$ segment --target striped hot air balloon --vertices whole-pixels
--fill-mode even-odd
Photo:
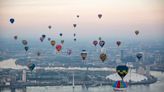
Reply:
[[[128,85],[127,84],[127,83],[121,80],[117,80],[119,81],[114,82],[113,87],[114,91],[116,92],[119,91],[117,92],[122,92],[126,91]]]

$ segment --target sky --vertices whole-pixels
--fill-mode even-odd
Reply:
[[[16,35],[23,38],[37,38],[41,36],[39,35],[45,34],[51,37],[56,38],[59,33],[63,33],[63,37],[66,39],[73,39],[73,33],[77,33],[77,38],[82,39],[95,39],[100,36],[106,39],[130,39],[135,36],[134,31],[139,29],[140,33],[140,38],[144,39],[153,40],[151,39],[159,40],[163,39],[164,33],[164,0],[0,0],[0,38],[8,38],[12,37]],[[10,18],[14,18],[15,20],[14,24],[11,24],[9,21]],[[98,13],[103,15],[101,19],[98,18]],[[73,28],[73,24],[77,24],[77,28]],[[52,25],[52,29],[48,29],[48,25]],[[76,15],[81,15],[78,19]]]

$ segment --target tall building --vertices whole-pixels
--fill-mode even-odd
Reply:
[[[158,50],[157,52],[156,50],[155,54],[154,59],[155,57],[154,64],[156,65],[160,65],[161,63],[161,56]]]
[[[23,70],[22,77],[22,81],[25,82],[26,82],[26,70]]]

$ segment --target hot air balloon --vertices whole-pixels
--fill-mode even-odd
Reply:
[[[42,54],[39,52],[37,52],[37,56],[40,56]]]
[[[48,41],[51,41],[51,38],[48,38]]]
[[[78,39],[74,38],[74,42],[75,41]]]
[[[14,39],[17,40],[18,36],[14,36]]]
[[[43,39],[47,36],[43,34],[42,37]]]
[[[74,29],[77,25],[78,24],[73,24]]]
[[[101,53],[99,57],[103,63],[107,58],[107,55],[105,53]]]
[[[81,55],[81,56],[84,61],[87,57],[87,53],[86,50],[82,50]]]
[[[22,40],[22,44],[25,45],[29,44],[28,43],[27,40]]]
[[[44,38],[42,37],[40,37],[40,41],[43,42]]]
[[[139,33],[138,29],[137,31],[136,29],[135,34],[138,35]]]
[[[125,91],[127,89],[128,85],[127,83],[122,80],[117,80],[119,81],[115,81],[113,85],[113,90],[116,91],[120,91],[118,92]]]
[[[116,43],[118,47],[121,45],[121,41],[117,41]]]
[[[50,25],[47,27],[50,29],[53,27]]]
[[[123,81],[123,78],[127,75],[128,71],[129,68],[125,65],[120,65],[116,67],[116,70],[118,74],[121,78]]]
[[[98,38],[100,42],[102,39],[101,37]]]
[[[103,14],[98,14],[98,18],[101,19],[102,15]]]
[[[97,40],[94,40],[93,43],[94,46],[97,46],[98,42]]]
[[[74,32],[73,36],[75,37],[76,35]]]
[[[61,51],[62,47],[62,46],[58,44],[57,46],[56,44],[56,51],[59,52]]]
[[[136,54],[137,59],[140,60],[143,56],[144,55],[140,52]]]
[[[78,18],[79,18],[79,15],[75,16]]]
[[[67,54],[70,55],[72,54],[72,50],[71,49],[67,49]]]
[[[61,40],[61,44],[64,44],[64,40]]]
[[[52,40],[51,43],[52,47],[53,46],[56,44],[55,40]]]
[[[99,44],[102,48],[105,44],[105,41],[101,40],[100,42],[99,40]]]
[[[24,47],[25,51],[28,51],[29,48],[30,47],[26,46]]]
[[[32,71],[33,71],[35,67],[35,64],[34,64],[30,62],[27,66],[31,72]]]
[[[10,22],[12,25],[15,21],[14,18],[10,18]]]
[[[62,33],[58,34],[62,37],[63,34]]]

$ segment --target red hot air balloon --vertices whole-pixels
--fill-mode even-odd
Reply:
[[[94,40],[93,43],[94,46],[97,46],[98,42],[97,40]]]
[[[121,41],[117,41],[116,43],[118,47],[121,45]]]
[[[62,46],[58,44],[57,46],[56,44],[56,48],[57,52],[60,52],[62,48]]]

